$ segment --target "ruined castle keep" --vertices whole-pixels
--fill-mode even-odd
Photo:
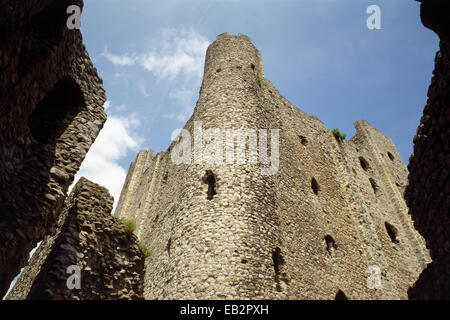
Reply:
[[[192,116],[165,152],[141,151],[130,167],[115,213],[111,215],[113,200],[106,189],[84,178],[80,179],[67,198],[66,193],[87,152],[107,119],[103,107],[106,98],[102,83],[83,44],[80,31],[66,28],[67,6],[72,5],[84,6],[82,0],[5,0],[0,3],[0,290],[3,297],[13,278],[27,265],[6,299],[398,299],[450,299],[449,193],[449,135],[450,131],[449,90],[449,3],[436,0],[421,0],[422,23],[440,36],[440,46],[424,112],[414,140],[414,151],[407,170],[391,140],[364,120],[355,122],[356,135],[347,141],[331,133],[320,120],[301,111],[283,97],[264,75],[261,55],[247,36],[222,34],[208,47],[199,99]],[[69,288],[68,281],[79,269],[80,287]],[[116,218],[135,223],[134,233]],[[29,252],[40,240],[41,244],[28,262]]]
[[[348,141],[337,139],[319,119],[306,114],[286,100],[264,76],[261,55],[247,36],[224,33],[207,50],[204,74],[198,102],[184,129],[165,152],[141,151],[130,167],[114,216],[136,222],[136,236],[153,250],[153,254],[145,260],[144,298],[152,299],[407,299],[407,291],[430,260],[423,239],[414,228],[403,197],[408,173],[392,141],[364,120],[355,122],[357,134]],[[245,142],[245,157],[233,147]],[[232,138],[227,144],[225,138],[229,133]],[[378,275],[381,282],[374,281]]]
[[[440,49],[435,56],[435,67],[428,93],[428,101],[424,108],[423,113],[414,141],[414,152],[410,159],[409,166],[409,183],[405,195],[415,227],[424,237],[433,262],[428,265],[414,286],[408,293],[411,299],[450,299],[450,155],[450,46],[450,23],[448,18],[450,14],[450,3],[446,1],[423,0],[421,4],[421,19],[424,25],[437,33],[440,39]]]
[[[84,3],[80,0],[34,0],[18,1],[7,0],[0,3],[0,227],[0,296],[4,295],[13,279],[27,262],[30,250],[49,233],[54,231],[67,191],[86,154],[107,119],[103,107],[106,98],[102,83],[83,44],[80,30],[69,30],[66,25],[67,15],[66,11],[69,5],[78,5],[81,9]]]

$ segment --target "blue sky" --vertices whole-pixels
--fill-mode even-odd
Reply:
[[[191,114],[198,97],[206,48],[218,34],[225,32],[247,34],[262,54],[265,75],[291,103],[304,111],[321,119],[329,129],[337,127],[350,138],[355,132],[353,124],[356,120],[365,119],[392,139],[406,164],[412,151],[412,142],[425,102],[434,64],[434,56],[438,48],[438,36],[421,25],[419,14],[419,3],[412,0],[306,0],[288,1],[242,0],[238,1],[210,0],[184,1],[168,0],[86,0],[82,18],[82,34],[88,51],[104,82],[108,99],[106,107],[109,118],[104,129],[89,153],[79,173],[108,188],[117,201],[129,165],[140,149],[164,150],[169,146],[172,131],[182,127]],[[367,7],[374,4],[381,8],[381,30],[370,30],[366,27]]]

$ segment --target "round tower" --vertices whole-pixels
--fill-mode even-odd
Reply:
[[[271,129],[278,129],[273,111],[264,110],[261,102],[264,79],[261,56],[248,37],[240,34],[233,36],[226,33],[217,37],[207,50],[203,81],[198,102],[193,115],[184,128],[191,134],[192,162],[183,169],[182,192],[170,236],[170,254],[165,273],[181,275],[175,280],[146,289],[148,298],[162,295],[170,299],[261,299],[271,297],[273,292],[277,292],[277,283],[274,278],[274,260],[279,266],[282,254],[277,251],[277,240],[273,229],[276,223],[274,176],[263,172],[262,168],[271,166],[271,161],[261,164],[261,143],[267,150],[268,159],[273,151],[270,144],[279,136],[272,136]],[[159,270],[163,265],[154,266]]]

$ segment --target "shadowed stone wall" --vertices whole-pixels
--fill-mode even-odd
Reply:
[[[103,107],[106,98],[102,83],[82,42],[80,30],[69,30],[66,26],[66,21],[69,16],[66,12],[68,5],[84,6],[82,0],[5,0],[0,2],[0,226],[0,296],[5,295],[10,283],[27,261],[30,250],[49,233],[53,231],[67,191],[87,152],[104,124],[106,117]]]
[[[232,36],[226,33],[218,36],[207,50],[203,81],[198,102],[192,116],[184,127],[191,135],[176,138],[166,152],[141,151],[130,167],[115,215],[137,223],[136,235],[154,251],[146,260],[145,299],[330,299],[346,297],[350,299],[406,299],[408,290],[430,259],[423,240],[413,227],[403,196],[408,173],[392,141],[364,120],[355,123],[357,134],[348,141],[338,141],[320,120],[301,111],[284,98],[264,76],[261,56],[248,37],[242,35]],[[232,129],[268,130],[269,155],[274,153],[270,129],[279,129],[279,167],[269,176],[260,171],[270,165],[247,162],[226,164],[225,130]],[[380,271],[380,286],[374,288],[367,285],[374,268]],[[175,164],[170,156],[187,152],[192,162]],[[219,129],[219,134],[210,133],[196,141],[195,132],[206,135],[206,129]],[[180,152],[178,146],[186,140],[192,149]],[[250,141],[244,132],[235,132],[238,140]],[[203,153],[203,147],[212,155],[196,163]],[[259,145],[257,151],[260,156],[264,149]],[[223,145],[217,148],[216,141],[222,141]]]
[[[67,199],[59,221],[55,235],[47,237],[41,244],[31,259],[7,298],[12,299],[74,299],[78,300],[117,299],[143,299],[143,278],[144,258],[139,248],[136,237],[131,233],[126,232],[122,223],[111,215],[113,200],[106,189],[82,177]],[[68,267],[73,265],[78,266],[81,271],[81,288],[70,290],[66,284],[71,274],[67,272]]]
[[[410,159],[409,166],[409,183],[405,195],[415,227],[425,238],[432,260],[408,294],[411,299],[450,299],[450,41],[450,1],[423,0],[421,4],[421,18],[424,25],[437,33],[440,39],[440,49],[435,56],[435,67],[428,93],[428,100],[424,108],[422,117],[414,139],[414,152]]]

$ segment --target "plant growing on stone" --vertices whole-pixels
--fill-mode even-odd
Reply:
[[[336,128],[332,130],[331,131],[338,142],[343,141],[341,140],[345,140],[346,136],[346,134],[345,133],[341,133],[338,128]]]
[[[147,244],[141,243],[139,244],[139,248],[142,253],[145,257],[146,258],[152,255],[153,252],[152,249],[148,248]]]
[[[134,221],[122,219],[120,219],[120,221],[123,225],[125,233],[128,235],[132,234],[135,230],[136,228]]]

